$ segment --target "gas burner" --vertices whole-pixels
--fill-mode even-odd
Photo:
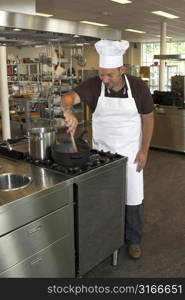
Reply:
[[[46,167],[49,167],[49,169],[55,170],[68,175],[76,175],[82,173],[82,169],[81,171],[80,167],[76,167],[72,168],[70,167],[66,167],[57,163],[52,162]]]
[[[25,161],[32,163],[36,165],[47,165],[47,166],[51,164],[52,162],[53,161],[49,159],[47,160],[35,160],[31,158],[33,157],[29,156],[26,156],[25,159]]]
[[[76,176],[94,169],[105,165],[110,163],[121,158],[122,158],[122,156],[116,153],[114,154],[110,152],[99,151],[91,148],[89,161],[85,162],[87,163],[81,167],[67,167],[54,162],[54,161],[50,159],[48,160],[43,161],[37,160],[33,160],[30,156],[26,156],[25,161],[26,161],[37,166],[42,167],[53,170],[65,174],[65,175]]]
[[[110,151],[106,152],[105,153],[102,149],[99,153],[113,161],[114,160],[122,158],[122,156],[120,154],[116,153],[111,153]]]
[[[91,155],[96,154],[100,153],[99,152],[99,151],[95,149],[91,149],[90,152]]]
[[[110,162],[111,161],[109,157],[101,157],[100,160],[101,163],[106,164]]]

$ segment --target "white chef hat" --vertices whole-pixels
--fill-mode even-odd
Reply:
[[[99,67],[104,68],[114,68],[119,67],[123,65],[123,55],[129,46],[129,42],[125,40],[119,41],[105,40],[101,40],[95,43],[95,47],[99,55]]]

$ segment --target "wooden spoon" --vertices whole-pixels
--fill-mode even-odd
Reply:
[[[72,144],[74,152],[78,152],[78,149],[75,142],[74,136],[71,134],[70,135]]]

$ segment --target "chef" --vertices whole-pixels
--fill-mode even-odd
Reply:
[[[74,135],[78,121],[71,111],[72,106],[82,101],[88,105],[92,112],[92,130],[93,148],[114,153],[118,153],[128,157],[127,168],[127,190],[125,218],[125,242],[129,256],[135,259],[139,258],[142,253],[141,246],[143,226],[144,212],[143,202],[144,198],[143,185],[143,169],[146,165],[149,148],[153,130],[153,114],[154,106],[151,94],[146,84],[142,79],[129,75],[124,74],[125,68],[123,65],[123,55],[129,46],[128,41],[101,40],[95,43],[95,47],[99,55],[99,76],[88,79],[82,83],[72,91],[66,94],[62,98],[62,108],[68,128],[68,132]]]

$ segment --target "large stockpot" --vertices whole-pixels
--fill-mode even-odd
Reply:
[[[29,151],[29,155],[35,160],[46,160],[50,158],[51,152],[51,145],[55,144],[56,142],[56,129],[48,127],[43,127],[39,128],[33,128],[29,130],[28,131],[28,139]]]

